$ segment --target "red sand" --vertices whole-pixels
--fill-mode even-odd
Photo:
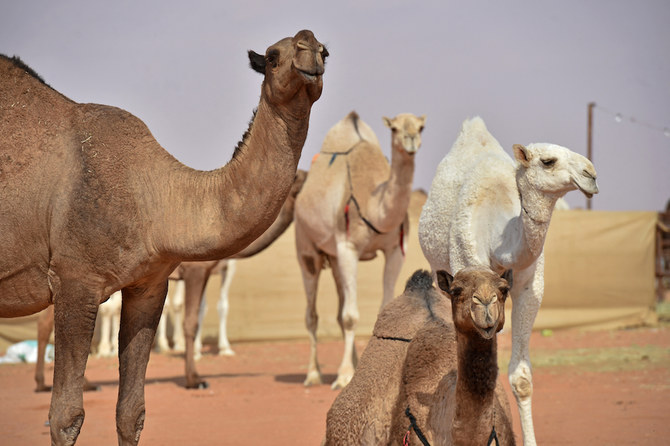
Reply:
[[[337,394],[329,385],[307,388],[302,386],[308,354],[308,342],[287,342],[234,344],[237,356],[230,358],[206,354],[198,364],[198,370],[209,381],[210,389],[193,391],[184,390],[184,363],[182,357],[153,354],[148,367],[146,391],[147,418],[140,445],[319,445],[324,433],[326,413]],[[585,333],[564,330],[546,338],[534,332],[531,344],[534,365],[534,416],[537,441],[541,445],[668,444],[670,438],[670,327],[609,332]],[[34,364],[0,365],[0,444],[13,446],[49,444],[49,429],[45,426],[51,394],[34,394]],[[102,386],[102,391],[84,394],[86,417],[77,445],[116,444],[114,413],[118,387],[116,359],[91,359],[86,374],[90,380]],[[333,381],[343,348],[341,342],[331,341],[320,344],[320,361],[328,382]],[[509,333],[500,336],[500,356],[505,364],[509,357]],[[522,441],[515,405],[512,401],[517,441]],[[366,342],[358,341],[359,353]]]

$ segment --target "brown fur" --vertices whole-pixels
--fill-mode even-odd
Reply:
[[[52,89],[6,57],[0,57],[0,244],[4,250],[0,262],[0,317],[14,317],[35,313],[54,303],[56,356],[50,418],[52,444],[74,444],[83,421],[84,372],[99,303],[116,290],[124,290],[119,341],[119,396],[117,406],[118,444],[136,445],[144,418],[144,380],[149,354],[167,290],[167,276],[181,261],[218,259],[232,255],[249,245],[274,221],[290,189],[307,132],[311,107],[321,94],[326,51],[309,30],[299,32],[295,37],[283,39],[267,50],[280,53],[277,62],[265,67],[260,103],[253,124],[235,159],[221,169],[202,173],[184,166],[160,147],[142,121],[125,111],[104,105],[75,103]]]
[[[504,298],[508,292],[508,284],[497,275],[487,270],[470,269],[458,273],[453,281],[459,297],[450,301],[431,287],[408,291],[388,304],[379,316],[374,333],[410,339],[409,343],[372,338],[363,354],[354,378],[336,399],[328,414],[325,445],[351,444],[401,444],[411,424],[404,411],[409,407],[418,427],[432,445],[470,444],[486,446],[494,421],[500,445],[514,445],[509,403],[497,376],[495,331],[501,329]],[[491,296],[494,292],[500,300],[482,312],[471,305],[473,294],[483,295]],[[491,339],[483,339],[479,326],[490,326]],[[411,445],[422,445],[413,430],[408,437]],[[416,272],[413,279],[419,275],[429,279],[428,272]],[[493,322],[485,317],[497,312],[497,318]]]

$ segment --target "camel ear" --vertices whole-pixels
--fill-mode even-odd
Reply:
[[[522,145],[518,144],[514,144],[513,148],[515,159],[525,167],[529,167],[531,158],[532,158],[526,147]]]
[[[250,67],[255,71],[261,74],[265,74],[265,68],[266,64],[265,57],[249,49],[248,55],[250,62]]]
[[[392,128],[392,124],[391,120],[387,117],[383,116],[382,119],[384,123],[388,128]]]
[[[443,270],[438,270],[436,273],[437,283],[439,288],[443,291],[449,295],[451,295],[450,292],[451,285],[453,282],[453,277],[447,271]]]
[[[506,280],[509,285],[510,290],[513,286],[513,270],[511,269],[508,270],[506,270],[501,276],[502,278]]]

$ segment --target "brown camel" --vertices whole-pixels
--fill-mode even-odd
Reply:
[[[512,274],[510,270],[502,277],[486,268],[461,269],[453,278],[443,270],[437,272],[439,286],[448,298],[433,288],[431,273],[419,270],[408,281],[404,292],[384,307],[378,317],[372,337],[361,358],[359,367],[349,385],[338,395],[328,413],[324,445],[429,444],[433,445],[470,444],[476,445],[499,444],[514,444],[509,403],[497,375],[496,352],[496,333],[504,325],[504,302],[511,286]]]
[[[305,385],[321,384],[322,380],[317,359],[317,331],[316,296],[319,275],[327,260],[331,266],[337,288],[339,301],[338,322],[343,332],[345,344],[344,354],[333,389],[345,387],[354,373],[356,358],[354,342],[354,329],[359,318],[356,291],[357,261],[374,259],[380,249],[385,255],[382,306],[393,297],[394,286],[403,263],[405,242],[408,231],[407,209],[409,204],[414,170],[414,155],[420,147],[425,118],[407,114],[401,114],[392,119],[382,118],[392,132],[392,153],[390,166],[382,152],[374,131],[353,111],[328,131],[320,153],[314,160],[307,180],[296,201],[295,222],[297,255],[301,270],[307,300],[306,323],[311,343],[309,365]]]
[[[169,280],[185,280],[185,304],[184,333],[192,333],[192,336],[185,336],[186,353],[185,358],[186,388],[192,389],[208,387],[206,382],[200,379],[195,368],[195,358],[198,353],[194,347],[194,340],[199,327],[199,319],[198,315],[206,285],[210,275],[217,272],[224,273],[228,259],[197,262],[182,262],[169,276]],[[238,259],[250,257],[262,251],[272,244],[277,238],[285,232],[293,220],[293,213],[296,196],[301,189],[308,173],[303,170],[298,170],[289,194],[276,219],[268,229],[257,239],[241,251],[229,258]],[[54,314],[53,307],[51,306],[38,317],[38,357],[35,370],[36,392],[46,392],[51,391],[51,386],[45,385],[44,372],[44,353],[54,325]],[[229,344],[224,330],[219,333],[219,345],[220,349]],[[99,390],[99,387],[90,383],[85,378],[84,391]],[[219,304],[227,306],[227,301]]]
[[[174,280],[184,280],[185,284],[184,321],[186,388],[192,389],[208,387],[208,383],[200,378],[195,367],[195,340],[199,325],[199,311],[201,306],[205,288],[211,274],[222,267],[221,262],[227,262],[227,258],[219,261],[193,262],[182,262],[169,277]],[[290,225],[293,220],[293,215],[296,197],[300,191],[307,176],[307,171],[298,170],[295,177],[291,190],[277,218],[269,228],[257,239],[244,249],[228,259],[238,259],[247,258],[259,253],[271,245]],[[226,334],[219,332],[220,339]]]
[[[326,48],[306,29],[269,47],[264,56],[249,51],[251,67],[264,75],[259,104],[249,128],[228,164],[214,171],[196,171],[178,162],[155,141],[147,127],[135,116],[114,107],[73,102],[45,84],[17,58],[0,57],[0,244],[5,249],[0,259],[0,317],[16,317],[35,313],[54,303],[55,321],[55,360],[54,381],[49,417],[53,445],[74,445],[84,420],[83,397],[84,373],[99,302],[121,288],[123,298],[119,345],[119,391],[116,414],[119,445],[137,445],[145,417],[144,384],[147,363],[166,293],[168,275],[181,261],[210,260],[228,257],[245,248],[272,224],[289,192],[307,132],[312,104],[321,96]]]

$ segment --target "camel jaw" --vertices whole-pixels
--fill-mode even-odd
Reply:
[[[593,183],[587,186],[584,186],[577,181],[573,179],[573,183],[578,190],[579,190],[589,199],[593,197],[593,195],[597,194],[599,191],[595,178],[589,182]]]

